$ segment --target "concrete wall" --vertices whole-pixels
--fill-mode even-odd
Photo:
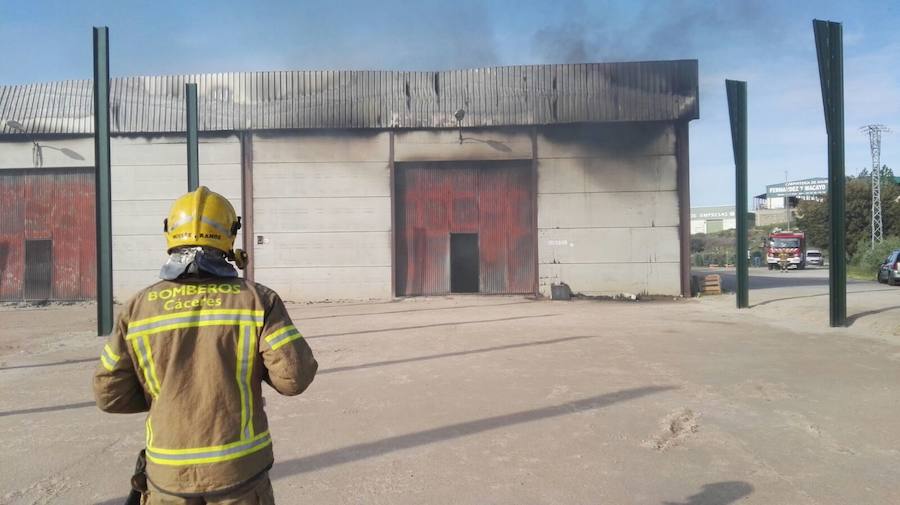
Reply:
[[[158,279],[159,270],[166,258],[166,244],[161,221],[166,217],[174,199],[187,192],[186,139],[175,136],[151,137],[115,137],[111,139],[113,260],[114,295],[117,300],[122,300]],[[239,214],[241,213],[240,146],[237,136],[202,136],[199,140],[200,183],[228,198]],[[235,241],[239,248],[242,240],[240,236]]]
[[[391,298],[391,197],[389,159],[389,134],[385,132],[353,132],[317,131],[257,134],[253,136],[254,250],[256,280],[278,291],[284,299],[296,301]]]
[[[529,130],[520,128],[472,129],[463,131],[461,143],[459,130],[400,131],[395,134],[395,162],[440,161],[497,160],[532,159],[532,143]]]
[[[82,138],[69,138],[41,139],[38,143],[42,146],[43,160],[43,167],[50,168],[75,167],[94,167],[94,147],[92,138],[84,137]],[[33,168],[33,145],[31,141],[0,141],[0,169],[24,169]]]
[[[111,142],[111,173],[114,298],[119,301],[124,301],[140,289],[156,281],[160,268],[166,257],[166,244],[162,229],[162,221],[167,215],[173,200],[187,191],[186,156],[185,138],[176,136],[157,136],[153,137],[112,137]],[[200,183],[226,196],[240,213],[240,146],[236,136],[204,136],[199,139]],[[92,166],[94,162],[93,138],[39,139],[43,153],[43,168]],[[0,169],[19,168],[32,168],[32,144],[28,142],[3,142],[0,146]]]
[[[577,292],[601,296],[625,293],[680,294],[679,249],[674,128],[667,123],[545,127],[537,130],[539,290],[548,295],[551,282],[565,281]],[[287,300],[383,299],[392,297],[390,138],[389,132],[317,130],[253,134],[254,248],[256,280],[277,290]],[[173,199],[186,190],[185,143],[179,136],[119,137],[112,140],[114,264],[115,297],[121,300],[155,280],[166,253],[161,224]],[[523,128],[464,130],[462,144],[457,130],[395,132],[394,161],[532,159],[531,129]],[[241,213],[240,143],[236,135],[203,135],[200,147],[201,183],[227,196]],[[44,149],[44,166],[93,166],[93,139],[42,139],[44,145],[70,149],[84,159],[75,161],[58,150]],[[0,168],[26,168],[31,166],[31,142],[0,143]]]
[[[676,295],[680,294],[678,215],[674,126],[667,124],[615,124],[540,129],[537,137],[538,187],[539,286],[542,294],[548,294],[551,282],[565,281],[576,292],[592,295],[636,294],[641,293]]]
[[[782,208],[780,209],[759,209],[755,211],[756,219],[756,226],[769,226],[779,224],[786,224],[788,220],[787,211]],[[796,218],[796,213],[792,211],[792,219]]]

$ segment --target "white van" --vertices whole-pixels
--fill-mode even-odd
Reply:
[[[823,255],[821,251],[816,249],[808,249],[806,255],[806,264],[812,266],[824,266],[824,259]]]

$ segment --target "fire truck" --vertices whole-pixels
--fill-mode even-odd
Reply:
[[[806,247],[805,234],[802,232],[779,230],[777,229],[768,235],[766,247],[766,253],[768,266],[770,270],[782,268],[782,262],[786,262],[786,268],[793,267],[799,269],[804,269],[806,265]]]

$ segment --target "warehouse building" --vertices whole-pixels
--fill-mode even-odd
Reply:
[[[732,205],[730,206],[717,206],[697,207],[691,208],[691,234],[708,233],[714,233],[725,230],[736,229],[736,207]]]
[[[688,123],[699,116],[697,61],[680,61],[504,67],[438,72],[352,71],[301,71],[120,78],[111,80],[113,274],[115,298],[121,301],[154,280],[165,257],[162,221],[173,199],[187,190],[183,84],[196,81],[199,89],[200,182],[231,199],[245,220],[241,242],[252,258],[245,275],[278,290],[288,301],[366,299],[462,292],[548,294],[551,283],[565,282],[576,292],[593,295],[636,293],[677,295],[689,292],[689,193]],[[45,299],[89,299],[95,296],[95,259],[92,90],[90,80],[0,87],[0,300]]]

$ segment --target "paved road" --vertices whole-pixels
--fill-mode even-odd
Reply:
[[[827,291],[829,271],[827,267],[813,267],[802,270],[791,270],[787,272],[773,271],[763,268],[750,268],[750,290],[781,288],[824,287]],[[728,269],[694,269],[695,274],[715,273],[721,276],[723,289],[729,292],[736,291],[736,271],[732,268]],[[868,281],[848,279],[848,288],[869,285],[878,285],[875,281]]]
[[[829,322],[829,289],[827,268],[817,268],[802,270],[791,270],[786,273],[759,268],[750,270],[750,311],[776,324],[788,328],[806,327],[810,329],[825,330]],[[900,342],[900,287],[894,287],[872,281],[847,279],[847,307],[848,325],[866,331],[871,335],[890,340]],[[728,294],[714,300],[707,298],[711,303],[734,306],[735,269],[695,269],[694,274],[715,273],[721,275],[723,288]]]

